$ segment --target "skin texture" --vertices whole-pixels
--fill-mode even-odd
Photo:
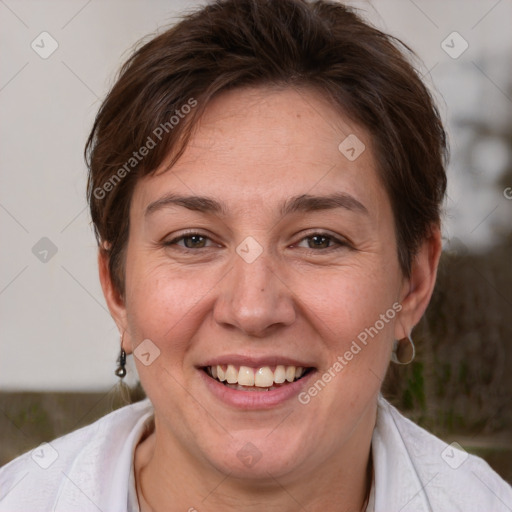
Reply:
[[[368,484],[367,471],[377,396],[388,366],[393,340],[406,337],[424,313],[433,289],[441,247],[439,228],[434,227],[413,261],[411,279],[404,279],[399,266],[391,205],[377,172],[369,134],[340,114],[314,90],[256,88],[226,92],[209,104],[183,156],[169,172],[164,167],[137,183],[131,205],[125,273],[125,297],[119,297],[112,285],[104,258],[99,258],[100,276],[107,303],[123,337],[125,350],[129,353],[148,338],[160,349],[160,356],[147,367],[135,358],[142,385],[155,407],[155,431],[136,449],[135,468],[140,491],[153,510],[249,510],[296,511],[299,505],[309,510],[361,510]],[[308,404],[301,404],[296,397],[267,410],[243,411],[219,401],[207,388],[198,367],[210,358],[230,354],[249,356],[281,355],[306,361],[317,369],[316,380],[348,350],[353,340],[397,303],[402,309]],[[342,208],[279,215],[282,202],[300,194],[323,195],[335,192],[347,193],[364,205],[368,212]],[[225,204],[225,214],[204,213],[177,206],[157,209],[145,216],[146,206],[168,193],[207,196]],[[367,146],[364,152],[352,163],[338,151],[338,144],[353,133]],[[254,238],[264,250],[254,262],[248,264],[235,250],[248,235]],[[236,453],[250,441],[262,456],[251,468],[242,463]],[[183,240],[164,246],[190,228],[208,239]],[[332,240],[306,238],[325,231]],[[349,245],[337,245],[336,237]]]

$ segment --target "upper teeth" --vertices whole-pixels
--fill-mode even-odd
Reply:
[[[222,382],[226,381],[230,384],[237,384],[245,386],[253,386],[266,388],[270,387],[274,384],[281,384],[286,381],[291,382],[301,377],[305,372],[307,368],[291,366],[277,365],[274,371],[268,366],[256,368],[245,366],[238,367],[234,365],[231,364],[227,365],[217,365],[208,367],[208,371],[213,377]]]

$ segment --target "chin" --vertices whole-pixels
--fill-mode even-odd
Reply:
[[[299,469],[307,456],[305,450],[306,444],[303,437],[297,432],[295,436],[283,431],[280,436],[274,432],[269,434],[269,428],[262,431],[249,430],[238,432],[233,438],[229,438],[228,444],[221,450],[216,449],[214,453],[210,453],[210,459],[213,465],[222,473],[239,479],[265,482],[272,479],[282,477]],[[222,445],[217,444],[216,448]]]

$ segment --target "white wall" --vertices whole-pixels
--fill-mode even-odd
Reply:
[[[127,57],[131,46],[143,36],[172,21],[178,13],[197,4],[193,1],[47,1],[5,0],[0,3],[0,30],[2,61],[0,87],[0,389],[104,390],[116,383],[113,373],[119,345],[117,330],[105,306],[97,276],[95,242],[85,201],[86,170],[81,153],[95,114],[122,61]],[[416,0],[381,1],[352,3],[366,11],[375,24],[401,38],[419,54],[444,100],[442,108],[452,134],[453,160],[451,168],[446,236],[457,237],[476,250],[496,242],[495,226],[510,226],[512,204],[495,185],[511,152],[497,137],[474,142],[468,129],[461,125],[461,119],[479,120],[500,129],[512,115],[511,73],[512,34],[509,27],[512,16],[512,1],[464,0],[438,1]],[[470,46],[457,60],[444,53],[440,44],[452,31],[458,31]],[[46,236],[58,251],[44,264],[33,254],[33,247]],[[34,39],[40,52],[49,51],[52,43],[47,36],[37,37],[45,30],[58,42],[58,49],[45,60],[30,47]],[[462,156],[474,151],[473,168],[468,170]],[[48,249],[44,242],[35,252]]]

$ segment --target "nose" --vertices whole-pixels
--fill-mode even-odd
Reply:
[[[292,292],[286,283],[279,274],[278,266],[271,261],[271,257],[264,251],[256,260],[249,263],[235,253],[233,257],[233,266],[226,276],[219,284],[221,288],[214,307],[214,318],[217,323],[232,329],[236,328],[248,336],[257,337],[265,337],[278,328],[290,325],[295,321],[296,315]]]

